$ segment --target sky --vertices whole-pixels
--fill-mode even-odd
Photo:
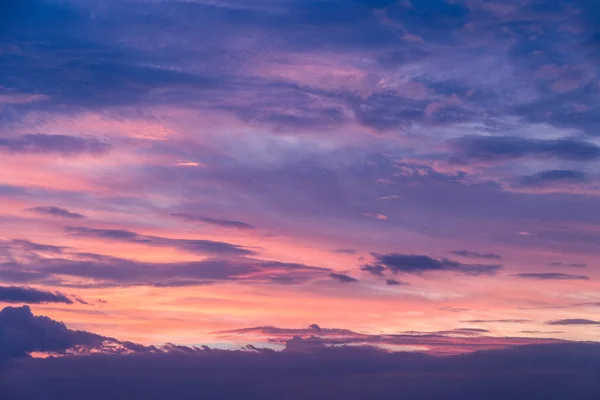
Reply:
[[[424,369],[441,368],[432,357],[505,349],[507,353],[484,353],[502,365],[519,344],[588,354],[578,346],[600,340],[600,4],[590,0],[186,0],[1,0],[0,15],[0,311],[0,360],[63,354],[120,354],[132,368],[151,354],[162,352],[161,368],[180,363],[172,352],[194,353],[212,350],[193,363],[245,363],[235,357],[254,357],[267,374],[284,362],[269,352],[315,349],[320,355],[300,361],[314,370],[331,346],[351,346],[330,357],[336,368],[342,368],[344,357],[371,357],[383,379],[396,372],[386,357],[423,357]],[[86,363],[69,359],[51,361],[40,359],[23,361],[22,368],[48,369],[46,363]],[[41,324],[52,324],[58,332],[50,338]],[[366,346],[375,353],[347,355]],[[464,376],[478,373],[475,359]],[[383,394],[394,382],[378,381]],[[10,332],[21,332],[29,339],[17,341]],[[400,350],[424,355],[394,354]]]

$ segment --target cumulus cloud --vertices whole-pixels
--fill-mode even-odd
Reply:
[[[52,352],[63,353],[67,350],[78,346],[101,347],[105,339],[101,336],[86,332],[70,330],[63,324],[43,316],[34,316],[28,306],[20,307],[7,307],[0,311],[0,359],[7,358],[23,357],[32,352]]]

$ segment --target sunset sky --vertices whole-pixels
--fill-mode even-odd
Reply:
[[[600,3],[589,0],[320,0],[2,0],[0,6],[0,308],[28,306],[33,314],[64,322],[67,327],[146,346],[172,344],[236,350],[247,344],[279,350],[312,336],[329,344],[373,345],[390,350],[420,350],[436,354],[453,354],[518,344],[600,340]]]

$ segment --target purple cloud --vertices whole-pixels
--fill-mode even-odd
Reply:
[[[70,227],[64,228],[67,233],[74,236],[98,238],[116,241],[141,244],[150,246],[171,247],[185,251],[198,254],[210,254],[249,255],[253,255],[255,252],[237,245],[228,243],[209,240],[175,239],[139,234],[135,232],[124,230],[99,229],[86,227]]]
[[[185,221],[194,222],[201,222],[210,225],[227,228],[232,228],[244,230],[249,230],[256,229],[256,227],[247,223],[239,221],[230,220],[218,218],[202,217],[184,213],[172,213],[171,216]]]
[[[73,156],[86,154],[95,155],[100,155],[106,153],[111,149],[110,145],[92,137],[80,137],[60,135],[36,134],[27,134],[12,138],[0,138],[0,150],[11,153],[31,153],[54,154],[65,156]]]
[[[578,275],[559,273],[521,273],[513,275],[522,278],[526,279],[543,280],[589,280],[590,278],[586,276],[582,275]]]
[[[13,303],[28,303],[32,304],[51,303],[60,303],[71,304],[74,302],[65,295],[58,292],[54,293],[46,291],[26,287],[4,286],[0,286],[0,302]]]
[[[78,213],[72,212],[63,208],[58,207],[54,206],[41,206],[37,207],[34,207],[27,210],[40,214],[52,216],[65,218],[72,219],[81,219],[85,218],[85,215]]]

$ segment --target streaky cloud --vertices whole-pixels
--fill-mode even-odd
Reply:
[[[171,216],[185,221],[196,222],[200,222],[211,225],[227,228],[232,228],[244,230],[252,230],[257,228],[250,224],[244,222],[238,221],[219,218],[203,217],[185,213],[170,213]]]
[[[111,150],[111,145],[92,137],[83,137],[60,135],[38,134],[26,134],[14,138],[6,137],[0,138],[0,150],[11,153],[55,154],[63,156],[92,155],[101,155],[106,153]]]
[[[588,276],[559,273],[519,273],[514,275],[514,276],[525,279],[542,280],[587,280],[591,279]]]
[[[73,304],[73,301],[63,294],[58,292],[55,293],[51,292],[27,287],[5,286],[0,286],[0,302],[13,303],[27,303],[32,304],[55,303]]]
[[[37,207],[29,208],[28,210],[39,214],[65,218],[70,219],[81,219],[85,218],[85,215],[78,213],[70,211],[66,209],[54,206],[39,206]]]

